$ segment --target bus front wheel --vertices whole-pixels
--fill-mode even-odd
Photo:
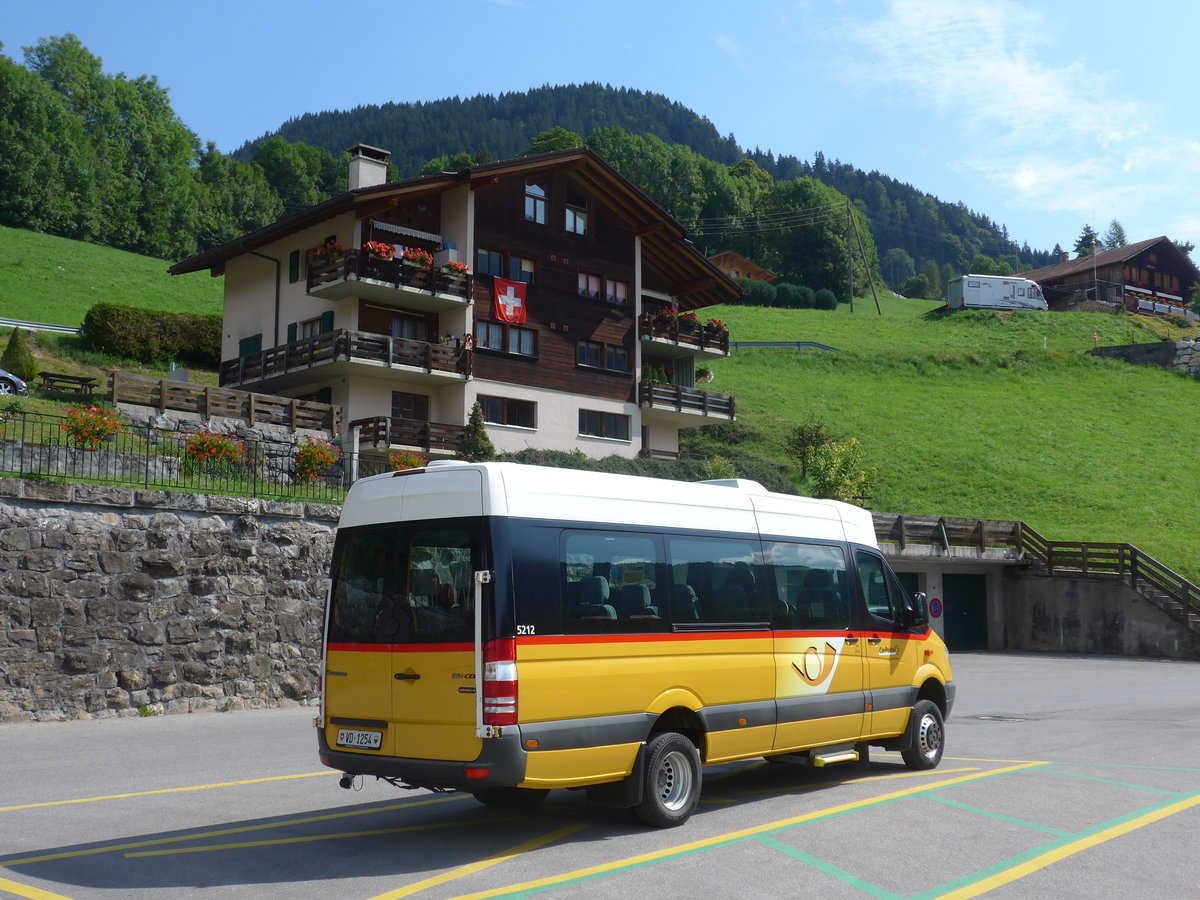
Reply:
[[[699,752],[693,743],[682,735],[672,732],[665,732],[653,736],[646,746],[641,800],[634,808],[634,812],[641,821],[650,826],[664,828],[681,825],[692,815],[698,803],[701,783]]]
[[[939,763],[943,753],[945,736],[944,721],[939,706],[928,700],[919,700],[913,707],[910,720],[909,748],[902,750],[902,757],[908,768],[916,770],[934,769]]]

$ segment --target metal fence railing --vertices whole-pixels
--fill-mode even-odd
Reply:
[[[298,453],[306,440],[244,440],[234,435],[203,431],[183,432],[123,423],[115,433],[94,439],[80,438],[81,429],[68,418],[20,413],[0,413],[0,476],[65,481],[309,502],[341,503],[353,479],[387,470],[385,458],[345,453],[335,447],[335,462],[307,478],[297,465]]]

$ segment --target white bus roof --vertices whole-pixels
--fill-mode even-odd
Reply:
[[[754,533],[852,542],[876,547],[871,513],[853,505],[769,492],[758,483],[739,479],[713,482],[689,482],[508,463],[469,463],[445,461],[432,463],[423,471],[379,475],[357,481],[347,496],[340,523],[342,527],[391,521],[478,515],[603,524],[622,524],[699,531]]]

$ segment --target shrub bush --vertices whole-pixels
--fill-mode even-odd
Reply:
[[[293,470],[293,481],[298,484],[308,484],[327,473],[340,457],[340,449],[319,438],[307,438],[297,449]]]
[[[427,465],[427,459],[420,454],[403,451],[398,451],[390,454],[388,458],[389,470],[393,472],[417,468],[421,468]]]
[[[116,357],[150,363],[179,361],[214,369],[220,365],[221,341],[221,316],[166,312],[102,303],[90,308],[84,318],[82,340],[84,349]]]
[[[183,475],[201,475],[209,477],[237,477],[243,474],[246,458],[244,443],[236,438],[207,431],[196,431],[185,437],[183,469]]]
[[[92,405],[88,407],[73,407],[68,410],[66,423],[60,426],[77,447],[88,450],[96,450],[103,440],[118,433],[124,425],[124,420],[121,414],[115,410],[102,408]]]
[[[838,305],[836,296],[832,290],[825,288],[816,291],[814,308],[824,310],[836,310]]]

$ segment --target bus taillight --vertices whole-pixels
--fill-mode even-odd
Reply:
[[[488,725],[515,725],[517,721],[517,678],[515,637],[488,641],[483,648],[484,669],[483,689],[483,724]]]

